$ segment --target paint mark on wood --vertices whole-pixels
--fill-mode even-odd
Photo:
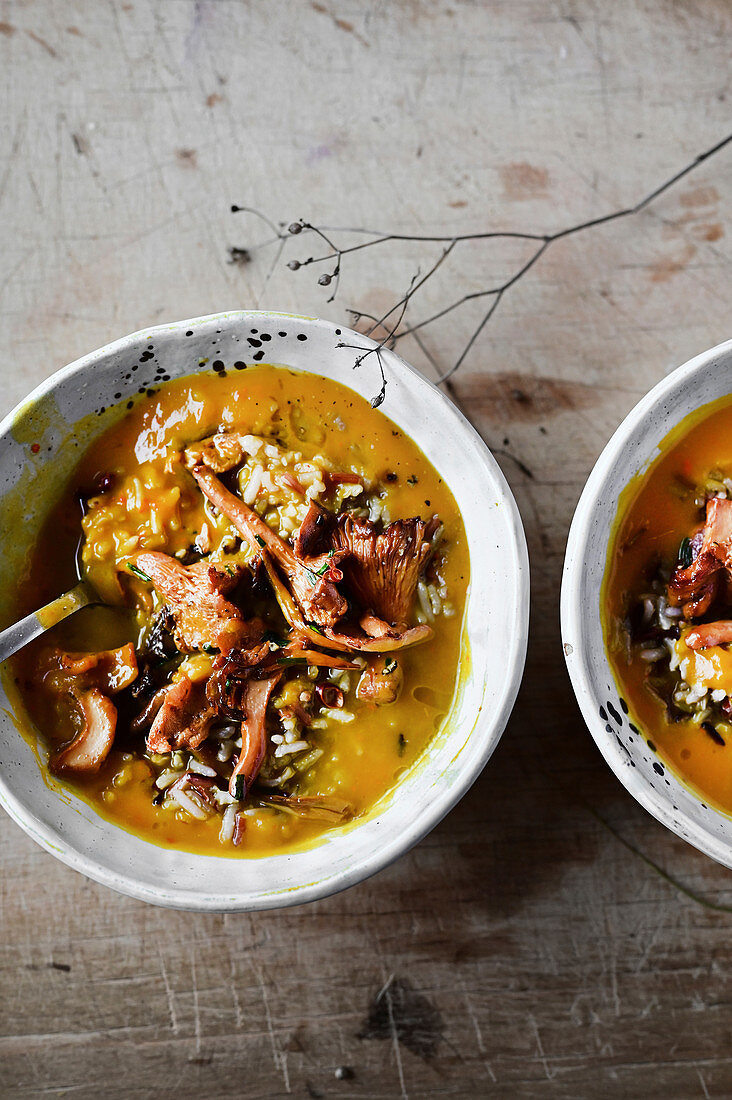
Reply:
[[[683,206],[696,206],[711,205],[719,202],[719,194],[715,187],[709,186],[704,187],[702,186],[693,189],[680,196],[680,201]]]
[[[567,381],[550,377],[541,378],[516,372],[504,372],[487,376],[474,374],[463,376],[457,383],[460,403],[501,424],[512,422],[532,422],[545,419],[563,412],[591,407],[603,400],[603,395],[592,385]]]
[[[46,51],[49,55],[57,60],[59,56],[56,50],[43,38],[30,30],[26,30],[25,34],[29,37]]]
[[[408,980],[393,977],[378,991],[369,1007],[368,1016],[358,1035],[359,1039],[397,1040],[413,1053],[424,1059],[433,1058],[444,1033],[444,1022],[440,1012],[425,995],[413,989]]]
[[[183,165],[190,168],[197,168],[197,153],[195,149],[183,147],[175,150],[175,155],[178,161]]]
[[[74,131],[71,136],[77,154],[82,155],[88,155],[89,151],[89,145],[87,139],[82,135]]]
[[[687,265],[697,252],[696,246],[688,243],[678,257],[665,257],[648,266],[651,282],[656,283],[666,282],[685,269]]]
[[[519,201],[527,200],[545,195],[549,184],[549,173],[547,169],[536,166],[526,162],[516,162],[500,166],[498,172],[504,191],[504,196],[510,200]]]
[[[69,964],[59,963],[52,961],[45,964],[26,964],[25,969],[33,971],[36,971],[44,969],[51,969],[62,972],[67,973],[71,971],[71,967]]]
[[[337,16],[332,12],[323,4],[313,0],[311,7],[318,13],[328,16],[336,27],[340,30],[351,35],[365,47],[370,48],[370,42],[361,35],[357,31],[352,23]]]
[[[714,242],[721,239],[725,234],[723,226],[719,223],[713,223],[711,224],[701,224],[693,228],[694,235],[700,239],[710,242]]]

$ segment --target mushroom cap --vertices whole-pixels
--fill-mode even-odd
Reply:
[[[117,711],[112,701],[97,688],[91,688],[90,690],[73,694],[80,708],[83,724],[83,728],[72,741],[53,756],[50,762],[51,769],[55,774],[78,773],[92,774],[97,772],[106,758],[113,744],[116,729]]]

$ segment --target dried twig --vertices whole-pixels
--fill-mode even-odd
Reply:
[[[236,252],[250,253],[277,243],[276,265],[289,239],[311,234],[324,244],[328,251],[302,259],[290,259],[286,265],[292,271],[318,264],[331,264],[331,269],[317,277],[320,286],[334,286],[327,302],[333,302],[338,291],[344,257],[356,252],[391,242],[437,243],[446,245],[439,257],[423,277],[415,273],[405,294],[380,318],[352,309],[355,324],[366,318],[372,323],[364,335],[369,336],[385,330],[373,346],[342,344],[337,345],[360,352],[354,363],[354,370],[370,355],[375,355],[380,368],[381,388],[371,402],[374,408],[383,402],[387,385],[382,354],[384,347],[393,348],[404,336],[416,334],[468,302],[484,298],[491,299],[488,307],[454,363],[438,376],[437,383],[447,382],[460,367],[506,294],[537,262],[555,242],[584,231],[638,214],[685,177],[732,142],[732,133],[700,154],[635,204],[569,226],[553,233],[528,233],[509,231],[487,231],[450,236],[392,233],[362,228],[317,226],[303,220],[276,224],[255,208],[232,205],[232,213],[244,212],[254,216],[267,226],[273,236],[245,249],[230,249],[233,258]],[[405,328],[401,328],[406,312],[416,294],[434,274],[450,253],[460,244],[467,241],[485,241],[498,239],[536,242],[538,246],[518,270],[501,284],[465,294],[433,314]],[[345,247],[337,244],[334,235],[344,233],[365,235],[370,239]]]

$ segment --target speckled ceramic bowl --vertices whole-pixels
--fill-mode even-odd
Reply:
[[[86,803],[47,781],[30,746],[15,729],[4,690],[0,692],[0,801],[9,814],[46,850],[97,881],[145,901],[186,909],[219,911],[273,908],[315,899],[352,885],[387,865],[431,830],[469,788],[489,759],[507,722],[520,682],[527,642],[529,577],[525,540],[517,508],[502,474],[484,443],[445,396],[393,353],[381,355],[387,383],[382,411],[415,440],[451,488],[463,515],[470,549],[472,574],[464,626],[466,653],[461,683],[449,717],[429,749],[370,817],[332,834],[305,851],[255,859],[227,859],[166,850],[149,844],[99,817]],[[323,321],[279,314],[234,312],[144,330],[100,349],[53,375],[0,425],[0,510],[4,551],[0,556],[0,592],[12,590],[16,571],[38,527],[48,495],[58,489],[93,436],[104,428],[110,405],[127,399],[162,376],[177,377],[221,363],[268,361],[328,376],[369,397],[380,389],[379,363],[373,354],[354,372],[355,352],[339,344],[373,345],[363,337]]]
[[[653,731],[638,731],[630,722],[624,700],[620,697],[606,653],[600,617],[600,592],[605,570],[608,545],[620,494],[630,480],[659,454],[659,442],[689,414],[708,403],[732,393],[732,340],[697,356],[665,378],[631,411],[602,452],[582,493],[570,531],[564,567],[561,603],[563,645],[568,669],[583,716],[607,763],[638,802],[671,830],[724,865],[732,867],[732,818],[710,807],[663,765],[647,743]]]

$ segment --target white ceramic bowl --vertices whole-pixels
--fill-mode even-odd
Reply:
[[[488,761],[508,720],[519,686],[527,645],[529,578],[525,539],[515,502],[497,464],[478,435],[445,396],[393,353],[381,355],[388,384],[382,411],[414,439],[451,488],[464,518],[471,556],[471,578],[464,629],[469,645],[469,668],[445,726],[426,753],[382,803],[378,815],[329,836],[307,851],[256,859],[209,857],[156,847],[103,820],[81,800],[47,787],[31,747],[20,737],[6,711],[8,698],[0,691],[0,802],[33,839],[68,865],[114,889],[152,903],[194,910],[227,911],[272,908],[311,900],[345,888],[378,871],[426,835],[465,793]],[[11,490],[22,483],[24,515],[12,515],[13,531],[3,530],[4,541],[18,552],[0,554],[0,592],[12,588],[17,562],[32,541],[40,519],[34,484],[61,486],[81,452],[106,423],[102,413],[80,439],[72,429],[81,417],[134,395],[159,364],[173,378],[212,367],[198,359],[253,362],[258,359],[328,376],[369,397],[379,391],[379,365],[374,354],[354,371],[355,352],[338,344],[374,345],[363,337],[324,321],[273,313],[234,312],[147,329],[108,345],[56,373],[0,425],[0,509]],[[130,372],[146,350],[153,353],[148,364]],[[41,444],[37,456],[30,452],[31,441]]]
[[[648,746],[652,731],[645,736],[632,729],[606,654],[600,616],[600,591],[605,569],[608,544],[620,494],[630,480],[659,454],[659,443],[685,417],[702,406],[732,392],[732,340],[692,359],[665,378],[630,412],[603,451],[588,480],[577,507],[570,531],[564,567],[561,602],[562,638],[568,670],[584,719],[608,764],[637,801],[667,827],[721,863],[732,868],[732,818],[708,806],[670,771]]]

